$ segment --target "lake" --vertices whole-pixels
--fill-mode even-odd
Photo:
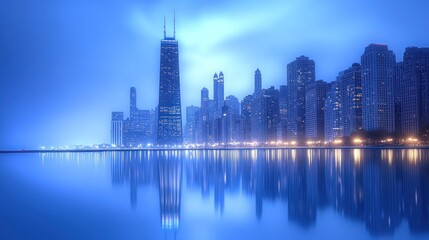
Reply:
[[[199,239],[251,239],[429,239],[429,149],[288,149],[256,150],[182,150],[102,152],[24,153],[0,154],[0,239]]]

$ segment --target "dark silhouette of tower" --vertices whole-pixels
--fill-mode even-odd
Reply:
[[[182,135],[182,124],[181,105],[180,86],[179,65],[178,42],[175,38],[175,23],[174,26],[174,33],[173,37],[167,37],[165,29],[165,19],[164,22],[164,38],[161,42],[160,71],[158,119],[157,143],[162,145],[166,144],[170,145],[181,144],[183,140]]]
[[[137,110],[136,99],[136,89],[135,87],[131,87],[130,90],[130,118],[134,118],[136,114]]]
[[[256,93],[260,91],[261,91],[262,87],[262,80],[261,73],[259,69],[258,68],[255,72],[255,86],[254,93]]]

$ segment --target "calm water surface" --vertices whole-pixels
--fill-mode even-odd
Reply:
[[[286,150],[206,150],[172,151],[136,151],[109,153],[0,154],[0,239],[202,239],[403,239],[429,239],[429,150],[415,149],[290,149]]]

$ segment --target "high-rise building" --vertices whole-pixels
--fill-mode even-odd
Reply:
[[[188,106],[186,109],[186,114],[185,135],[185,142],[190,143],[195,143],[197,142],[198,132],[199,121],[200,117],[199,116],[200,108],[196,106]]]
[[[252,141],[251,134],[251,123],[252,107],[253,95],[247,95],[241,102],[241,131],[242,141],[247,142],[248,142]]]
[[[279,118],[278,139],[284,141],[288,140],[287,139],[287,114],[288,104],[287,91],[287,87],[286,85],[282,85],[280,86],[279,95]]]
[[[252,141],[262,142],[266,142],[277,141],[277,131],[279,119],[279,91],[273,88],[275,87],[271,87],[268,89],[264,89],[254,95],[251,108],[252,109],[251,122],[251,135]]]
[[[306,139],[311,140],[323,140],[324,138],[325,128],[324,123],[325,125],[324,111],[326,94],[330,85],[321,80],[319,80],[314,82],[307,85],[305,90],[306,94],[305,101],[306,99],[305,112],[305,135]]]
[[[208,143],[209,141],[210,125],[211,125],[209,120],[209,92],[207,88],[203,88],[201,91],[201,95],[200,116],[200,121],[199,125],[200,130],[198,131],[202,132],[198,135],[200,136],[198,142],[203,143]]]
[[[183,140],[182,131],[181,99],[180,92],[179,58],[178,42],[175,38],[175,28],[173,37],[167,37],[164,24],[164,38],[161,42],[160,71],[159,96],[158,115],[157,143],[161,145],[168,145],[181,144]]]
[[[123,130],[123,124],[124,116],[123,112],[112,112],[111,127],[111,144],[115,145],[119,147],[122,146]]]
[[[260,91],[261,91],[262,87],[262,80],[261,73],[259,69],[258,68],[255,72],[255,76],[254,83],[255,84],[254,93],[256,93]]]
[[[130,90],[130,118],[132,119],[136,113],[137,111],[137,96],[136,89],[135,87],[131,87]]]
[[[398,135],[402,134],[402,109],[401,104],[402,100],[401,99],[402,91],[403,74],[404,70],[403,66],[403,62],[398,62],[395,67],[394,78],[394,101],[395,121],[395,133]]]
[[[213,99],[216,106],[216,118],[222,117],[221,116],[222,112],[222,108],[224,104],[224,75],[221,70],[218,77],[217,73],[214,74],[213,81],[214,84]]]
[[[351,134],[362,129],[362,92],[361,71],[361,67],[359,63],[354,63],[351,67],[344,71],[343,72],[339,80],[341,95],[341,108],[343,131],[343,136],[351,136]]]
[[[340,88],[338,78],[339,80],[344,72],[340,72],[339,76],[336,81],[330,82],[330,90],[327,92],[325,102],[325,140],[332,141],[343,137],[343,129],[341,115],[341,99]]]
[[[287,128],[288,134],[288,138],[291,140],[303,140],[305,135],[305,89],[306,85],[315,81],[315,65],[314,61],[304,56],[300,56],[295,60],[287,65],[287,75],[288,97],[288,109],[287,114],[288,124]]]
[[[394,53],[390,50],[389,50],[387,45],[371,44],[366,47],[365,51],[361,58],[362,84],[362,106],[363,128],[365,130],[379,130],[391,133],[394,132],[394,85],[394,72],[396,61]]]
[[[236,142],[241,141],[241,129],[240,108],[240,103],[236,97],[232,95],[226,97],[225,104],[228,108],[227,109],[226,121],[228,122],[228,129],[229,135],[228,142]]]
[[[428,129],[429,129],[429,48],[424,48],[410,47],[405,50],[403,61],[403,79],[401,87],[402,93],[401,101],[402,119],[402,131],[407,136],[415,136],[422,133]]]
[[[137,101],[137,95],[136,88],[132,87],[130,90],[130,118],[123,121],[123,130],[122,145],[129,147],[135,147],[140,145],[142,146],[148,143],[153,143],[153,128],[151,120],[151,114],[150,110],[139,110],[136,103]]]

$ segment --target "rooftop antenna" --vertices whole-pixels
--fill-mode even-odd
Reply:
[[[174,11],[174,33],[173,37],[175,40],[175,33],[176,35],[175,26],[175,9]]]
[[[165,14],[164,16],[164,40],[166,37],[166,24],[165,21],[166,23],[165,18]]]

